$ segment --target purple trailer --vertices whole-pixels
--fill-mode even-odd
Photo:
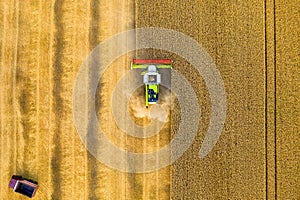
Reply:
[[[9,184],[9,188],[12,188],[14,191],[15,192],[22,194],[30,198],[34,197],[38,188],[38,183],[29,179],[26,179],[21,176],[13,175],[11,179]]]

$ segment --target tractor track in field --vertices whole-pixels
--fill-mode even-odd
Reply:
[[[62,70],[62,51],[64,46],[63,37],[64,27],[61,21],[62,19],[62,6],[64,1],[55,1],[54,8],[54,25],[56,31],[54,37],[54,41],[56,41],[54,49],[54,59],[52,75],[53,79],[54,79],[53,84],[53,89],[52,93],[53,97],[53,105],[49,105],[54,108],[53,112],[55,113],[54,117],[54,121],[56,125],[53,131],[54,133],[52,137],[55,143],[52,156],[51,163],[52,173],[51,178],[55,184],[53,186],[53,192],[51,196],[52,199],[62,199],[61,190],[61,184],[62,180],[61,173],[61,164],[62,160],[61,156],[61,150],[62,146],[60,138],[62,133],[61,128],[61,113],[63,108],[63,104],[62,98],[60,95],[61,88]]]
[[[95,48],[99,43],[99,23],[100,19],[99,12],[100,1],[98,0],[92,0],[90,3],[90,16],[91,16],[89,28],[89,49],[91,50]],[[97,165],[98,165],[97,161],[92,155],[88,153],[87,155],[87,159],[88,179],[89,191],[88,195],[89,199],[92,199],[97,197],[96,195],[97,181],[96,177],[98,177],[99,173],[97,169]],[[89,131],[90,129],[91,123],[96,123],[94,122],[89,121],[87,136],[87,147],[89,147],[89,143],[95,141],[95,137],[96,137],[95,133]],[[96,100],[96,104],[100,104],[101,102],[101,98],[97,98]]]

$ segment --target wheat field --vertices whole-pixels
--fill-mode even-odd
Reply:
[[[42,1],[0,0],[0,36],[1,40],[0,73],[0,199],[5,200],[26,198],[8,188],[9,179],[14,173],[39,182],[39,189],[35,199],[73,200],[98,199],[300,199],[299,164],[300,158],[299,139],[300,103],[299,20],[300,6],[298,0],[292,0],[287,3],[281,0],[269,1],[229,1],[225,2],[192,0],[183,1],[175,0],[155,1],[127,0],[58,0]],[[110,102],[114,88],[120,78],[130,70],[130,61],[134,58],[171,58],[175,69],[185,76],[192,86],[197,96],[201,114],[197,136],[188,150],[170,166],[150,173],[124,173],[106,166],[89,153],[78,136],[74,123],[72,105],[72,93],[77,74],[82,64],[91,52],[98,44],[116,34],[128,30],[143,27],[161,27],[179,31],[192,38],[202,45],[211,56],[218,67],[223,79],[226,92],[227,112],[226,121],[221,137],[213,150],[204,158],[198,158],[198,152],[210,122],[211,106],[209,94],[204,81],[199,73],[183,58],[167,51],[148,49],[128,53],[115,60],[105,72],[96,94],[96,110],[100,125],[110,140],[119,147],[134,152],[153,152],[165,146],[175,135],[180,121],[180,108],[176,99],[170,100],[168,120],[161,131],[156,135],[147,139],[138,139],[127,135],[118,128],[110,111]],[[143,107],[143,99],[139,98],[143,92],[140,87],[131,99],[129,106],[131,117],[138,125],[147,126],[150,122],[147,112]]]

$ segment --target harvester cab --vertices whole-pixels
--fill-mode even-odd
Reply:
[[[131,69],[146,69],[140,74],[143,75],[143,81],[145,85],[145,100],[146,108],[148,108],[149,104],[156,104],[159,99],[159,85],[161,82],[161,74],[159,73],[159,69],[162,68],[167,68],[171,69],[172,67],[172,60],[168,59],[133,59],[132,63],[131,64]]]

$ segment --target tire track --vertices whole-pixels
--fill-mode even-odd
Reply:
[[[63,107],[62,101],[64,101],[60,95],[62,78],[62,62],[63,58],[61,53],[64,48],[64,43],[63,39],[64,33],[64,27],[62,21],[61,21],[63,16],[62,11],[62,6],[65,0],[56,0],[54,4],[54,24],[56,32],[55,31],[54,38],[55,42],[54,49],[54,59],[52,75],[53,79],[51,82],[53,82],[53,89],[52,93],[53,99],[53,105],[51,105],[53,108],[53,112],[55,113],[54,118],[54,122],[56,126],[54,128],[54,133],[53,137],[54,147],[53,153],[51,161],[52,175],[52,179],[54,184],[53,191],[54,191],[51,196],[51,199],[62,199],[62,187],[61,189],[62,181],[61,168],[62,156],[61,151],[62,145],[60,140],[62,132],[60,120],[61,116],[60,112],[62,111]]]
[[[89,45],[91,51],[93,49],[98,45],[99,41],[99,23],[100,19],[99,12],[100,1],[98,0],[92,0],[90,4],[90,11],[91,19],[90,17],[89,40]],[[89,190],[88,195],[89,199],[97,199],[101,198],[97,195],[97,187],[98,183],[97,178],[99,176],[98,169],[98,163],[96,159],[89,153],[88,152],[87,157],[88,162],[87,164],[89,176],[88,177]],[[96,139],[97,135],[93,132],[91,127],[93,126],[92,124],[97,122],[91,121],[89,121],[89,123],[87,133],[87,142],[86,146],[91,149],[91,146],[97,146],[100,144],[95,144]],[[96,98],[96,105],[101,105],[101,98]]]

